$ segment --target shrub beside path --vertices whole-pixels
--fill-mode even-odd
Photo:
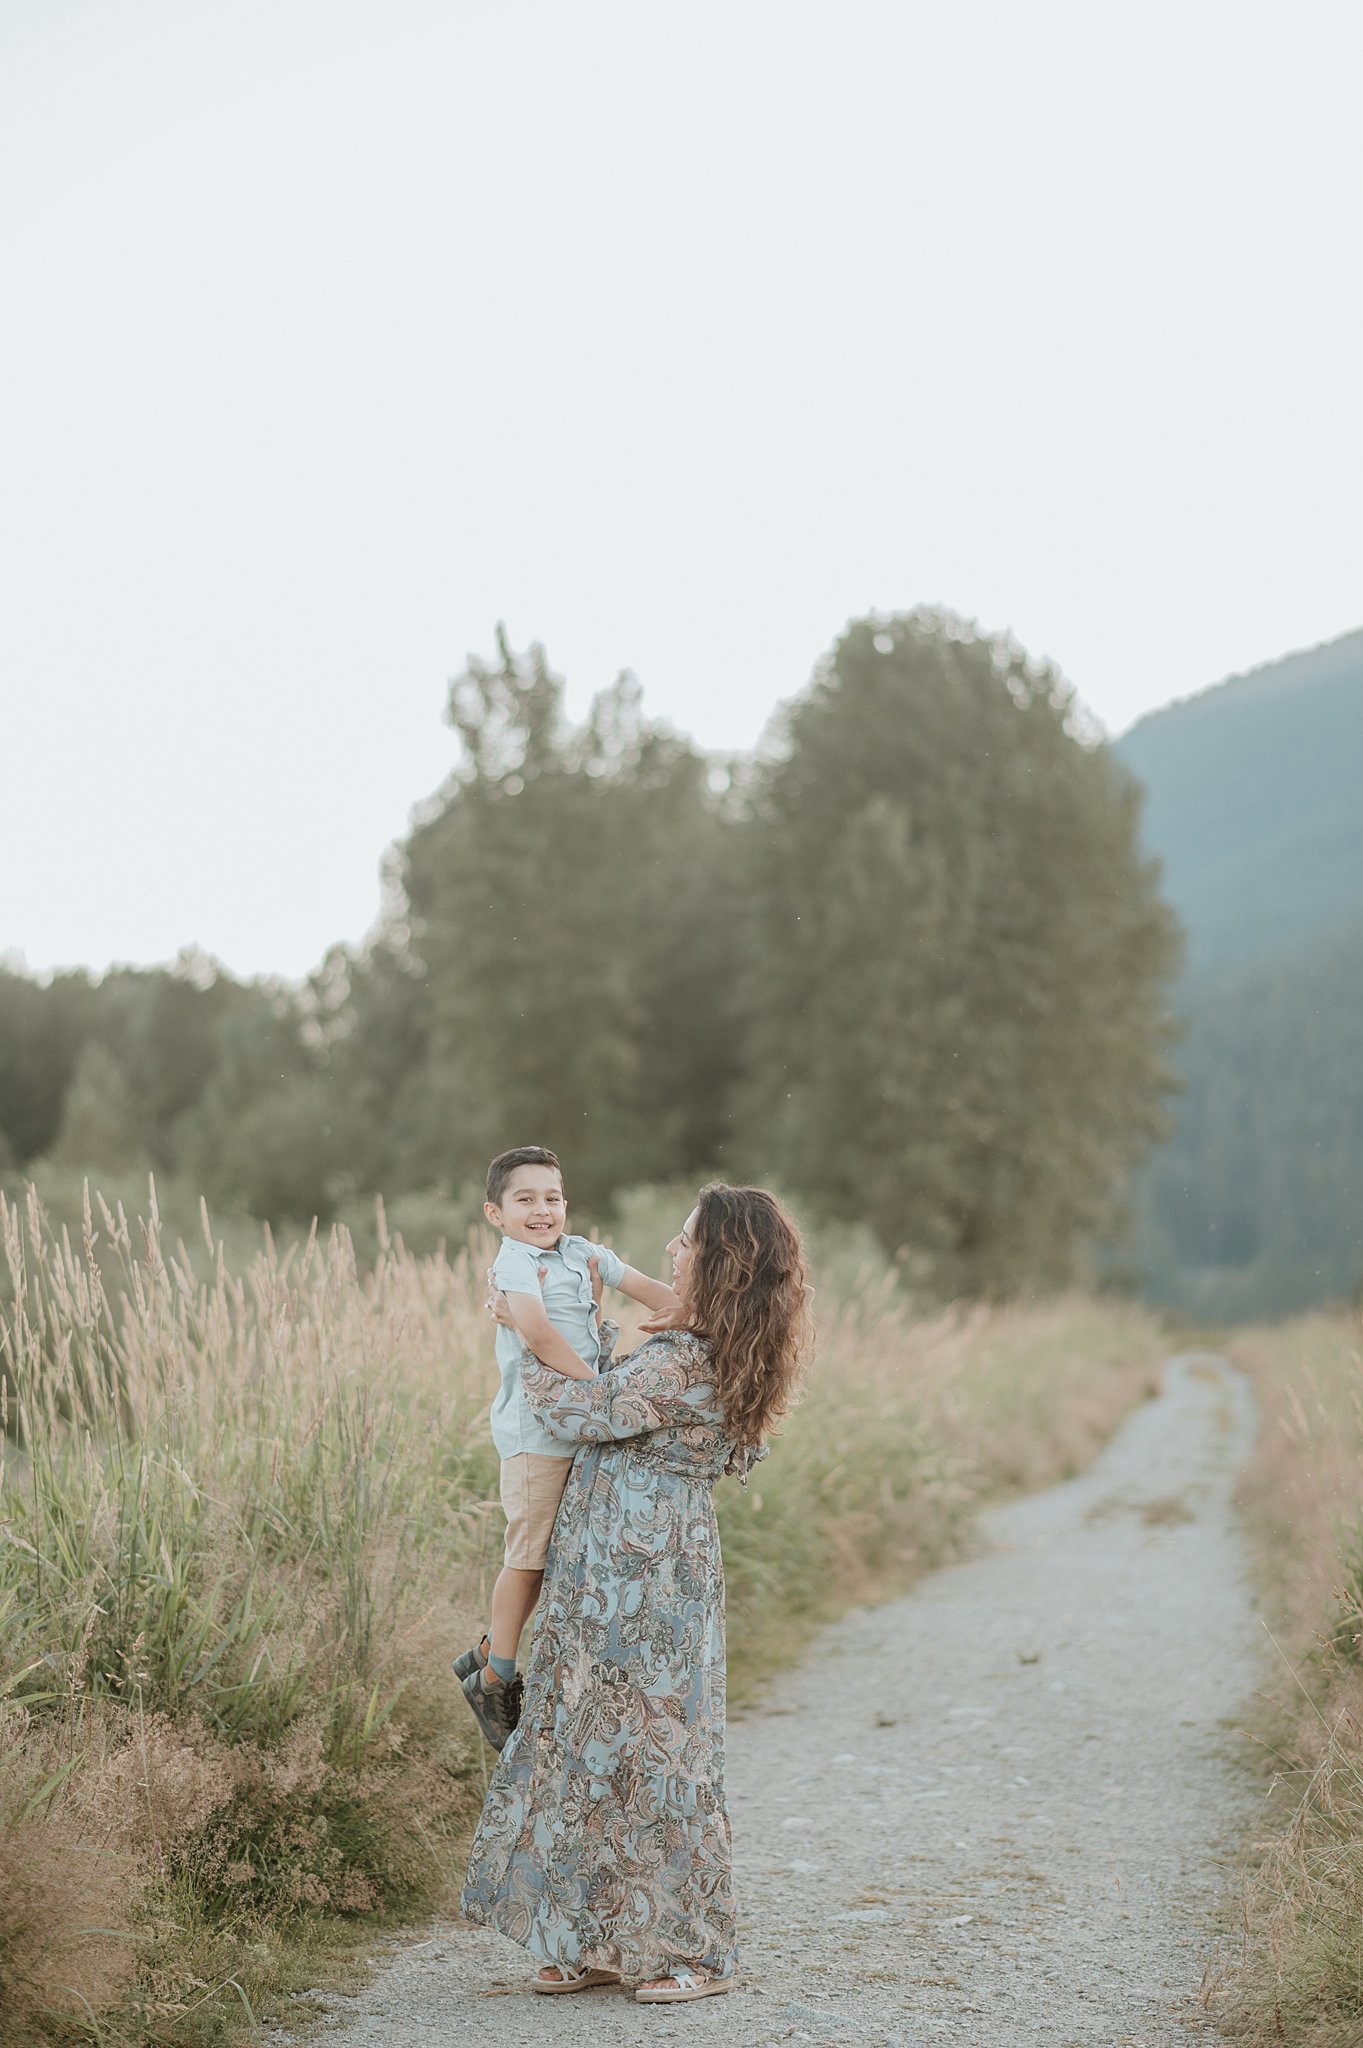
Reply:
[[[1158,2048],[1216,2036],[1195,1995],[1217,1947],[1216,1917],[1258,1796],[1235,1730],[1262,1667],[1254,1603],[1231,1506],[1232,1482],[1251,1450],[1255,1411],[1246,1382],[1217,1359],[1190,1355],[1169,1362],[1162,1395],[1135,1412],[1084,1476],[990,1513],[983,1525],[986,1553],[927,1579],[906,1599],[848,1616],[730,1732],[730,1794],[743,1938],[740,1985],[728,1998],[647,2010],[613,1989],[550,2002],[528,1993],[529,1960],[486,1931],[442,1923],[396,1957],[357,1998],[326,1998],[322,2038],[346,2048],[421,2048],[476,2039],[482,2048],[693,2040],[915,2048],[935,2042],[978,2048]]]

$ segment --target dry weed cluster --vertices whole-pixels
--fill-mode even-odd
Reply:
[[[207,1224],[197,1250],[165,1243],[153,1196],[143,1223],[87,1197],[81,1242],[48,1229],[39,1201],[0,1209],[8,1278],[0,1303],[0,2044],[218,2042],[279,1993],[317,1981],[345,1945],[345,1929],[448,1904],[485,1778],[485,1757],[448,1676],[449,1657],[471,1640],[501,1544],[485,1412],[492,1390],[491,1337],[481,1309],[483,1248],[418,1260],[381,1227],[378,1259],[362,1274],[343,1232],[281,1254],[268,1238],[247,1273],[231,1271]],[[721,1494],[738,1693],[836,1606],[892,1585],[959,1547],[982,1495],[1043,1482],[1079,1467],[1154,1378],[1160,1337],[1139,1311],[1081,1301],[915,1319],[887,1280],[867,1281],[824,1321],[808,1397],[750,1488]]]

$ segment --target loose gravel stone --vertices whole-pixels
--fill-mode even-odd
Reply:
[[[614,1988],[548,2001],[529,1993],[530,1958],[487,1930],[441,1925],[386,1966],[357,1999],[327,1999],[321,2038],[348,2048],[414,2048],[475,2040],[484,2048],[554,2041],[575,2048],[629,2048],[657,2041],[844,2044],[850,2048],[1154,2048],[1216,2038],[1194,1995],[1216,1945],[1214,1918],[1257,1798],[1233,1733],[1261,1664],[1253,1602],[1230,1500],[1234,1476],[1251,1449],[1255,1417],[1247,1385],[1220,1360],[1192,1354],[1169,1361],[1163,1394],[1134,1413],[1085,1476],[991,1513],[981,1526],[987,1553],[929,1578],[906,1600],[846,1616],[762,1706],[730,1726],[729,1787],[742,1932],[740,1980],[731,1995],[680,2007],[642,2008]],[[853,1680],[843,1708],[829,1702],[828,1658]]]

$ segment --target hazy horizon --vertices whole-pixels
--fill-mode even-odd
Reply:
[[[0,948],[36,970],[162,961],[197,945],[239,974],[304,975],[334,940],[358,941],[378,911],[380,858],[457,758],[442,712],[448,679],[505,624],[515,647],[541,640],[577,714],[624,667],[638,675],[648,710],[714,751],[746,751],[853,615],[940,604],[1056,663],[1114,735],[1152,709],[1356,628],[1363,443],[1352,358],[1363,287],[1347,258],[1357,201],[1352,99],[1363,19],[1323,0],[1295,11],[1155,4],[1134,21],[1051,0],[1023,16],[995,0],[941,10],[809,0],[646,14],[612,0],[502,7],[339,0],[324,22],[299,0],[185,11],[170,0],[13,0],[0,25],[0,224],[12,314],[0,339],[0,542],[9,570],[0,610],[8,763],[0,854],[17,876]]]

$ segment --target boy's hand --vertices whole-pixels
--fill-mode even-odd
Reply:
[[[605,1285],[599,1270],[599,1258],[594,1254],[589,1257],[588,1262],[594,1300],[596,1307],[600,1309],[603,1299]]]

